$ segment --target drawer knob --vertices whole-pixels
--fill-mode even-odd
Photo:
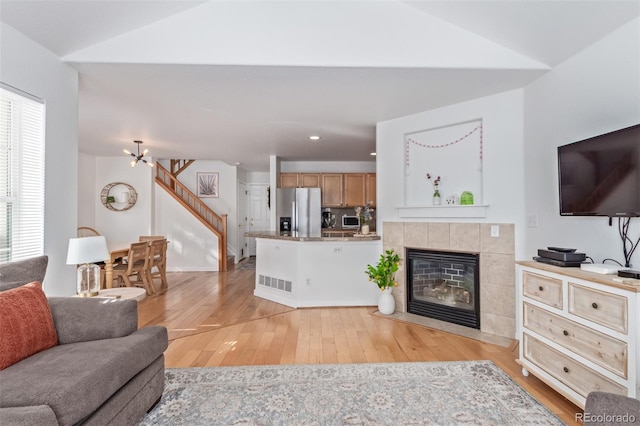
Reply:
[[[563,330],[564,337],[565,336],[569,336],[569,332],[567,330]]]
[[[539,291],[543,291],[544,290],[543,286],[539,286]]]
[[[593,302],[591,306],[595,309],[598,309],[598,304],[595,302]]]
[[[569,368],[567,367],[563,367],[563,371],[566,373],[569,373]]]

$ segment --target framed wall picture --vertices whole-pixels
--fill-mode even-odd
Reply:
[[[197,172],[197,196],[200,198],[219,198],[219,173],[215,172]]]

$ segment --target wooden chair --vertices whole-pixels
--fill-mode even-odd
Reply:
[[[77,228],[77,237],[80,238],[95,236],[99,236],[101,235],[98,231],[93,228],[84,226]]]
[[[141,281],[149,296],[155,292],[155,288],[152,281],[148,279],[150,260],[150,246],[148,242],[131,243],[125,263],[114,266],[114,279],[122,280],[127,287],[133,286],[133,282],[129,278],[135,276]]]
[[[166,262],[167,240],[163,238],[161,239],[154,239],[150,240],[149,261],[150,262],[148,270],[148,280],[153,284],[153,280],[159,278],[161,281],[160,291],[165,291],[168,289],[168,285],[166,275]]]
[[[145,241],[162,240],[166,240],[165,236],[159,235],[155,236],[139,236],[139,240],[140,242]]]

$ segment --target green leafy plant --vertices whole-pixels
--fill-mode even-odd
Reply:
[[[400,256],[392,249],[384,251],[386,252],[381,255],[379,261],[375,266],[367,265],[367,269],[366,272],[370,281],[374,282],[382,290],[392,287],[397,286],[397,282],[395,282],[395,272],[398,271],[400,263]]]

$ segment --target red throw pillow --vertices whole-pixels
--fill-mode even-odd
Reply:
[[[39,282],[33,282],[23,286],[0,292],[0,370],[20,361],[36,353],[57,345],[57,334],[54,326],[53,319],[47,299]]]

